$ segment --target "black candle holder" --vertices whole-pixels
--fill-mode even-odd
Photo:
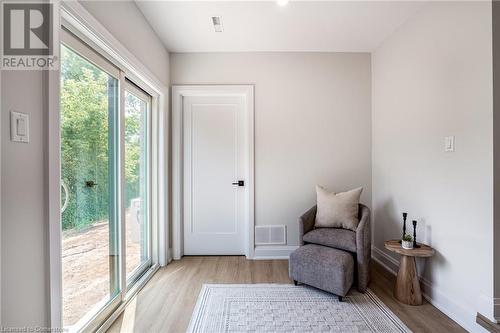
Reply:
[[[416,248],[420,248],[420,245],[417,244],[416,237],[416,233],[417,221],[415,220],[412,221],[414,231],[413,232],[413,247]]]
[[[407,215],[409,215],[405,212],[402,213],[403,219],[403,230],[401,240],[400,238],[399,243],[402,243],[402,239],[403,239],[406,233],[406,225]]]

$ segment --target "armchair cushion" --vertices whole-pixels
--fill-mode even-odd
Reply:
[[[306,233],[303,237],[303,241],[306,243],[321,245],[344,250],[355,253],[357,251],[356,238],[356,234],[354,231],[338,228],[318,228],[313,230]]]
[[[315,228],[323,228],[327,227],[340,228],[356,231],[359,222],[358,215],[360,195],[361,195],[363,188],[358,188],[350,191],[339,193],[331,192],[322,187],[317,185],[316,187],[317,197],[317,213],[315,219]]]

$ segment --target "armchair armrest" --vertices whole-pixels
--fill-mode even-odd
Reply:
[[[303,236],[314,228],[315,218],[316,216],[317,206],[315,205],[301,216],[299,219],[299,245],[302,246],[304,245]]]
[[[369,268],[371,257],[371,234],[370,215],[370,211],[368,207],[364,205],[360,204],[359,212],[360,220],[359,224],[356,231],[357,262],[358,288],[359,291],[364,292],[366,289],[370,280],[370,266]]]

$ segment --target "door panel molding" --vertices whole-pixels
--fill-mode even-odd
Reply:
[[[183,125],[183,110],[184,98],[189,96],[204,97],[238,96],[242,98],[244,111],[243,113],[247,118],[247,124],[244,135],[248,141],[244,151],[245,159],[245,163],[248,167],[245,177],[247,181],[248,190],[246,194],[245,201],[248,208],[244,213],[244,235],[245,241],[244,248],[246,257],[251,260],[254,256],[254,136],[254,85],[178,85],[172,87],[172,242],[173,259],[180,259],[184,254],[183,234],[184,226],[183,210],[184,210],[183,172],[184,168],[183,162],[184,158]]]
[[[246,112],[241,96],[190,96],[184,98],[183,109],[183,141],[184,156],[183,160],[184,212],[184,255],[245,255],[244,243],[246,238],[244,211],[240,209],[247,205],[245,198],[248,187],[239,188],[231,184],[238,179],[246,179],[247,165],[244,160],[248,137],[245,136],[247,118],[243,116]]]

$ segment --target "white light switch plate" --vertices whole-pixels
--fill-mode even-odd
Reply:
[[[454,152],[455,150],[455,137],[453,136],[448,136],[446,137],[445,138],[445,152]]]
[[[10,113],[11,127],[11,141],[16,142],[29,143],[29,116],[28,114],[11,111]]]

